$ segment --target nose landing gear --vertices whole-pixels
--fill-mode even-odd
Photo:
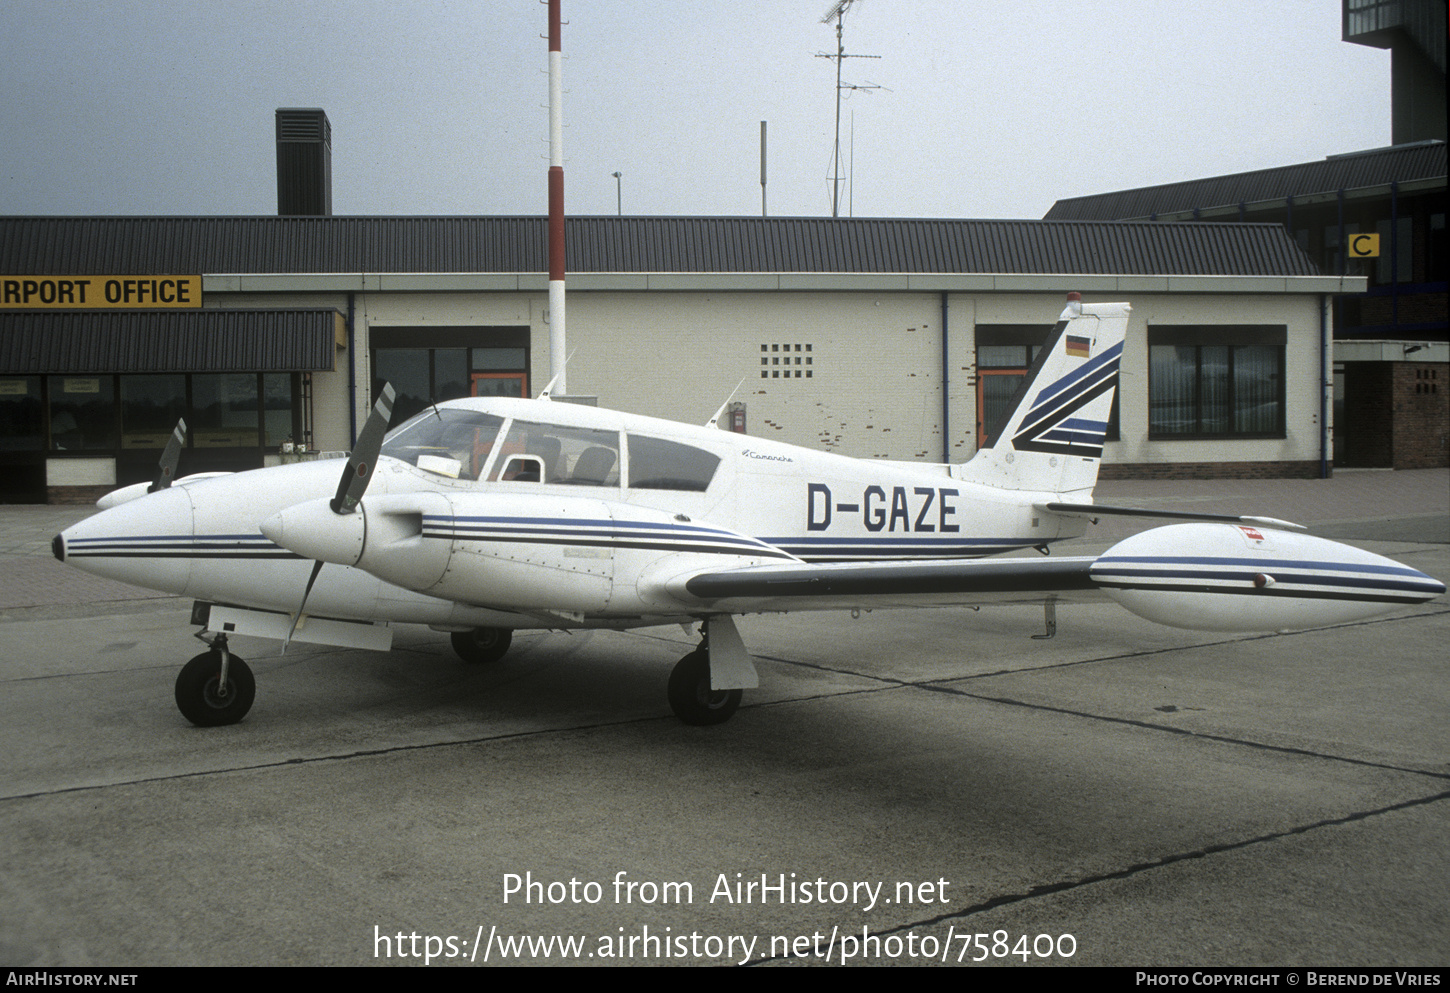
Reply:
[[[248,712],[255,698],[255,681],[251,670],[243,660],[229,652],[225,634],[220,634],[211,643],[211,649],[190,660],[179,673],[175,685],[175,699],[180,712],[194,725],[205,727],[222,726],[239,722]]]

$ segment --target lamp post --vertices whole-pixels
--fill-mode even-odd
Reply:
[[[617,205],[617,215],[622,217],[622,172],[616,171],[611,174],[616,179]]]

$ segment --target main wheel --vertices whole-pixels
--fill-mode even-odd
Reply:
[[[708,655],[702,648],[682,658],[673,669],[668,683],[668,698],[673,711],[682,722],[696,726],[716,725],[727,721],[735,712],[740,704],[742,696],[741,690],[712,690],[710,686]]]
[[[194,658],[183,667],[175,682],[175,698],[179,710],[194,725],[206,727],[229,725],[238,722],[248,713],[255,697],[255,680],[247,664],[235,654],[230,654],[225,691],[220,687],[221,657],[219,652],[209,651]]]
[[[461,632],[455,632],[450,636],[454,651],[463,661],[471,663],[489,663],[497,661],[505,655],[511,645],[512,629],[483,627]]]

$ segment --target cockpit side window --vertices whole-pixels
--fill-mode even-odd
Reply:
[[[628,441],[629,463],[629,487],[639,489],[659,489],[703,492],[707,489],[720,462],[719,457],[701,449],[671,441],[630,434]]]
[[[381,449],[383,454],[444,477],[471,480],[477,479],[492,450],[503,422],[500,416],[476,411],[429,407],[388,434]]]
[[[569,427],[544,423],[515,420],[511,425],[490,479],[507,481],[511,479],[539,481],[556,484],[613,487],[619,486],[619,434],[615,431]]]

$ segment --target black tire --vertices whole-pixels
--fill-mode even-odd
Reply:
[[[219,693],[221,669],[221,654],[210,650],[194,658],[183,667],[175,682],[175,698],[179,710],[194,725],[205,727],[222,726],[237,723],[249,712],[255,698],[255,681],[251,670],[243,660],[233,653],[229,659],[226,694]]]
[[[506,654],[511,644],[512,629],[484,627],[462,632],[452,632],[451,640],[454,651],[463,661],[474,664],[497,662]]]
[[[694,726],[707,726],[720,724],[730,719],[738,708],[742,698],[742,690],[712,690],[710,686],[708,654],[703,650],[696,650],[679,661],[672,671],[668,686],[668,697],[672,710],[683,723]]]

